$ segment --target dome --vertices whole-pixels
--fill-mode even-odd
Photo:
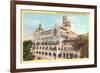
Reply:
[[[39,24],[39,26],[36,31],[39,32],[37,31],[41,32],[39,31],[44,31],[44,29],[43,29],[41,24]]]

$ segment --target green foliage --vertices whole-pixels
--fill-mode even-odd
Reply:
[[[24,41],[23,44],[23,57],[24,61],[32,60],[32,53],[30,51],[32,50],[29,48],[32,48],[32,41],[30,40],[26,41]]]

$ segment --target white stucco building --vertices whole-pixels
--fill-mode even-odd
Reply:
[[[39,24],[39,26],[36,30],[36,31],[33,32],[33,46],[32,44],[33,49],[32,52],[34,56],[36,56],[46,59],[66,59],[79,58],[80,56],[80,52],[75,50],[75,49],[72,44],[73,44],[73,41],[76,40],[77,40],[78,36],[75,32],[71,31],[71,25],[67,18],[67,16],[63,16],[62,18],[62,22],[61,26],[56,26],[58,25],[53,26],[52,28],[47,30],[43,29],[42,24]]]

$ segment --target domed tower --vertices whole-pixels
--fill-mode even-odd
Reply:
[[[38,32],[43,31],[43,29],[41,24],[40,22],[39,26],[36,31],[40,31]]]
[[[62,22],[63,20],[63,26],[67,26],[65,27],[70,26],[71,27],[70,23],[67,18],[68,17],[64,15],[63,18]]]
[[[63,24],[64,26],[67,22],[67,16],[63,16],[62,22],[63,20]]]
[[[62,28],[67,29],[65,30],[70,30],[71,28],[70,21],[68,21],[67,16],[64,15],[62,18]]]

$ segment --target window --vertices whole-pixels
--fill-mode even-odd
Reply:
[[[54,58],[56,58],[56,53],[53,53]]]
[[[51,56],[51,53],[49,51],[49,56]]]
[[[53,50],[56,51],[57,49],[55,46]]]
[[[48,50],[48,47],[46,47],[46,50]]]
[[[57,49],[60,50],[60,47]]]
[[[44,46],[43,49],[44,51]]]
[[[41,50],[41,47],[40,48]]]
[[[38,50],[36,53],[38,54]]]
[[[45,52],[45,56],[46,55],[49,53]]]
[[[61,58],[62,54],[58,54],[58,57]]]
[[[44,52],[42,52],[42,55],[44,55]]]
[[[71,52],[70,57],[71,58],[73,58],[73,54]]]

